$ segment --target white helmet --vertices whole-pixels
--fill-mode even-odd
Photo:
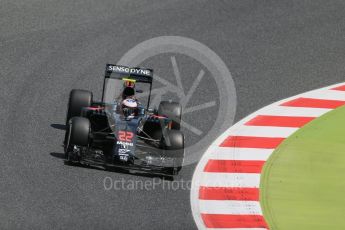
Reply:
[[[124,99],[122,102],[122,110],[124,115],[127,116],[132,116],[137,115],[138,108],[138,104],[136,100],[135,99],[127,98],[129,99]]]

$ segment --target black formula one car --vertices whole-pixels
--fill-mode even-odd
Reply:
[[[102,101],[98,102],[93,101],[93,95],[91,91],[73,89],[70,94],[66,122],[66,132],[64,144],[66,163],[72,164],[77,163],[94,166],[100,166],[106,169],[110,167],[119,167],[127,169],[142,170],[165,175],[177,175],[182,167],[184,156],[184,136],[180,129],[180,125],[182,113],[182,108],[179,103],[168,101],[161,101],[159,107],[154,109],[150,109],[150,102],[153,78],[153,69],[133,68],[117,65],[107,64],[104,79],[102,97]]]

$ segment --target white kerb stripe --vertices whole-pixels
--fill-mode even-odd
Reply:
[[[318,117],[332,110],[330,109],[312,108],[296,107],[282,106],[276,105],[262,111],[261,114],[262,115],[282,116],[286,116],[303,117]]]
[[[209,157],[210,159],[221,160],[258,160],[267,161],[267,160],[272,153],[273,153],[274,149],[269,149],[249,148],[243,148],[223,147],[214,147],[211,151],[210,149]]]
[[[211,173],[203,172],[200,176],[200,184],[197,186],[216,187],[231,187],[252,188],[258,188],[260,184],[260,174],[252,173]]]
[[[285,138],[289,136],[293,133],[299,129],[297,128],[285,127],[281,127],[261,126],[248,126],[244,125],[239,129],[234,131],[231,135],[241,136],[245,136],[264,137],[281,137]]]
[[[308,98],[320,99],[331,100],[338,100],[345,101],[345,91],[329,90],[323,90],[321,91],[313,91],[308,93],[304,95],[303,96],[303,97]]]
[[[240,215],[262,215],[262,212],[259,201],[243,201],[221,200],[200,200],[199,205],[200,203],[200,213],[207,214],[219,214]]]

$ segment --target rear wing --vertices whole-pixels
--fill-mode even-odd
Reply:
[[[136,80],[137,82],[150,83],[152,84],[153,78],[153,71],[154,70],[150,69],[135,67],[130,67],[118,65],[108,64],[106,64],[105,78],[111,78],[120,79],[124,77],[125,76],[126,78]],[[112,74],[115,73],[117,74]]]
[[[107,78],[116,79],[122,79],[124,78],[134,80],[137,82],[148,83],[150,84],[150,86],[148,98],[147,109],[149,108],[152,88],[153,76],[153,70],[151,69],[142,68],[138,67],[130,67],[118,65],[110,64],[106,64],[105,76],[103,84],[102,101],[103,102],[104,101],[105,87],[106,80]]]

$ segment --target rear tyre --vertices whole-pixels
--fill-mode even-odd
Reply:
[[[92,92],[85,90],[73,89],[70,93],[69,99],[67,112],[66,119],[66,124],[67,126],[68,122],[72,117],[79,116],[81,115],[82,108],[91,106],[93,102],[93,96]]]
[[[180,130],[181,124],[180,126],[182,115],[182,106],[178,103],[176,102],[162,101],[159,106],[158,109],[158,115],[165,116],[171,119],[172,119],[172,126],[171,128],[176,130]]]
[[[82,117],[72,117],[69,122],[69,126],[67,131],[67,141],[65,147],[65,157],[68,161],[79,160],[71,153],[73,152],[73,148],[75,145],[79,146],[84,147],[88,146],[91,127],[90,121],[86,118]]]
[[[179,172],[182,168],[184,157],[184,136],[182,132],[178,130],[166,130],[167,134],[163,141],[164,148],[166,153],[166,157],[170,157],[174,159],[173,165],[171,167],[167,167],[166,169],[170,175],[178,175]]]

